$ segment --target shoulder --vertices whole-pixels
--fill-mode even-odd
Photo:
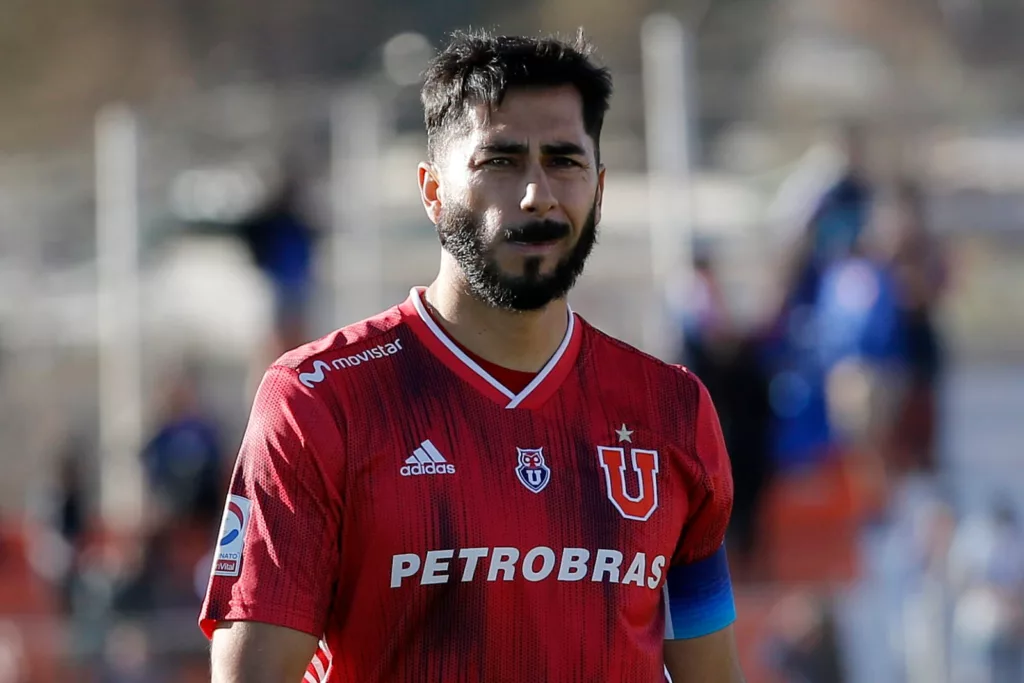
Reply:
[[[609,376],[613,376],[624,382],[641,382],[648,388],[658,393],[669,392],[677,398],[688,397],[696,404],[702,391],[706,391],[697,376],[684,366],[666,362],[602,331],[586,321],[582,321],[584,326],[587,341],[588,361],[592,362]]]
[[[398,331],[402,318],[396,310],[392,309],[373,317],[337,330],[285,353],[267,368],[256,392],[250,417],[248,430],[258,443],[265,441],[263,434],[271,432],[277,435],[292,434],[303,440],[319,441],[326,450],[346,433],[346,409],[367,381],[374,382],[379,375],[368,376],[352,368],[365,363],[370,369],[385,362],[381,360],[398,352],[402,345]],[[360,376],[364,379],[353,385],[352,376]]]
[[[403,317],[398,307],[393,307],[379,314],[336,330],[320,338],[286,352],[272,364],[271,370],[291,370],[305,387],[310,389],[329,378],[336,383],[345,373],[338,372],[398,355],[405,347]]]

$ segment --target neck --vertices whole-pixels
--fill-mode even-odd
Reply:
[[[567,307],[565,300],[555,300],[539,310],[522,312],[497,309],[482,302],[470,293],[463,277],[449,277],[442,268],[442,273],[428,288],[424,297],[426,305],[433,309],[446,333],[463,346],[486,360],[512,370],[538,372],[554,354],[566,334],[568,324]]]

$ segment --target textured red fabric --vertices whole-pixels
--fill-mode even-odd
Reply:
[[[212,576],[200,620],[208,636],[218,620],[258,620],[294,628],[324,639],[306,680],[329,682],[480,681],[656,681],[662,675],[663,585],[668,565],[705,559],[721,546],[731,509],[733,484],[716,414],[706,390],[689,371],[663,363],[601,333],[577,316],[561,357],[525,397],[473,372],[430,328],[414,304],[415,292],[407,303],[287,354],[270,368],[257,394],[231,484],[231,493],[251,502],[238,576]],[[643,468],[654,460],[654,490],[640,491]],[[427,457],[433,474],[415,474],[412,466]]]

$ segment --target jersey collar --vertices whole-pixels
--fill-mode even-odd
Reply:
[[[434,356],[477,390],[508,409],[538,407],[550,397],[566,379],[575,363],[581,346],[582,326],[575,313],[567,306],[568,322],[567,331],[557,350],[536,376],[522,391],[515,393],[503,385],[460,349],[427,312],[423,299],[424,287],[416,287],[411,290],[409,298],[399,307],[406,322],[424,345],[431,351]]]

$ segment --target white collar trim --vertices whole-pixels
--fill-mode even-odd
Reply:
[[[568,348],[575,330],[575,316],[571,308],[567,305],[568,324],[566,332],[557,350],[529,384],[517,394],[507,388],[485,370],[454,343],[444,330],[436,323],[425,307],[420,290],[413,287],[411,294],[413,304],[419,316],[434,336],[465,365],[510,400],[506,407],[508,409],[516,408],[543,382],[556,366]]]

